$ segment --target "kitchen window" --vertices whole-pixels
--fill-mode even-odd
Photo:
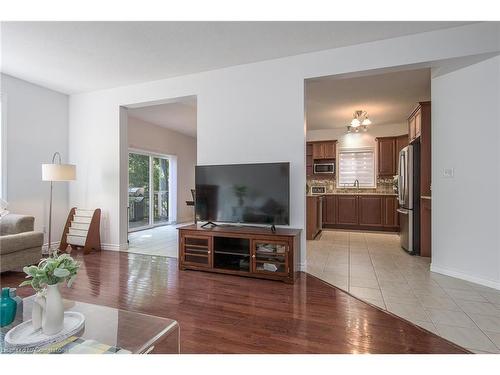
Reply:
[[[339,151],[338,164],[338,170],[337,187],[341,188],[345,186],[353,188],[355,180],[359,180],[359,188],[375,188],[375,153],[373,148],[365,148],[363,149],[342,149]]]

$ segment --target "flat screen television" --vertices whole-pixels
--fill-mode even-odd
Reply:
[[[196,166],[195,174],[196,194],[195,206],[197,220],[202,221],[255,224],[282,225],[289,225],[289,163],[262,163],[258,164],[240,164]]]

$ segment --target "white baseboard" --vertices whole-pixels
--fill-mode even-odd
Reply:
[[[128,250],[128,243],[123,243],[125,244],[101,244],[101,246],[102,250],[117,251],[124,251]]]
[[[431,263],[430,270],[434,272],[448,276],[453,277],[484,286],[500,290],[500,281],[491,280],[469,275],[460,271],[446,268],[437,266]]]
[[[102,250],[119,251],[124,251],[128,250],[128,243],[124,243],[126,244],[101,244],[101,246]],[[60,241],[56,241],[58,242],[52,242],[51,245],[52,249],[56,249],[60,246]],[[42,254],[47,254],[48,247],[48,243],[42,245]]]

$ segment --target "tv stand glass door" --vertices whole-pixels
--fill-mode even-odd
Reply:
[[[183,237],[181,244],[181,255],[185,264],[201,267],[211,268],[213,263],[212,262],[212,249],[211,238],[204,236],[187,235]]]
[[[252,272],[258,273],[286,275],[289,271],[289,244],[285,241],[263,240],[254,240],[252,247]]]

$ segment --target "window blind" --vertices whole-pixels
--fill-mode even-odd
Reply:
[[[359,181],[359,186],[362,187],[371,188],[375,187],[375,173],[374,150],[340,150],[339,155],[338,187],[343,187],[344,185],[353,186],[356,179]]]

